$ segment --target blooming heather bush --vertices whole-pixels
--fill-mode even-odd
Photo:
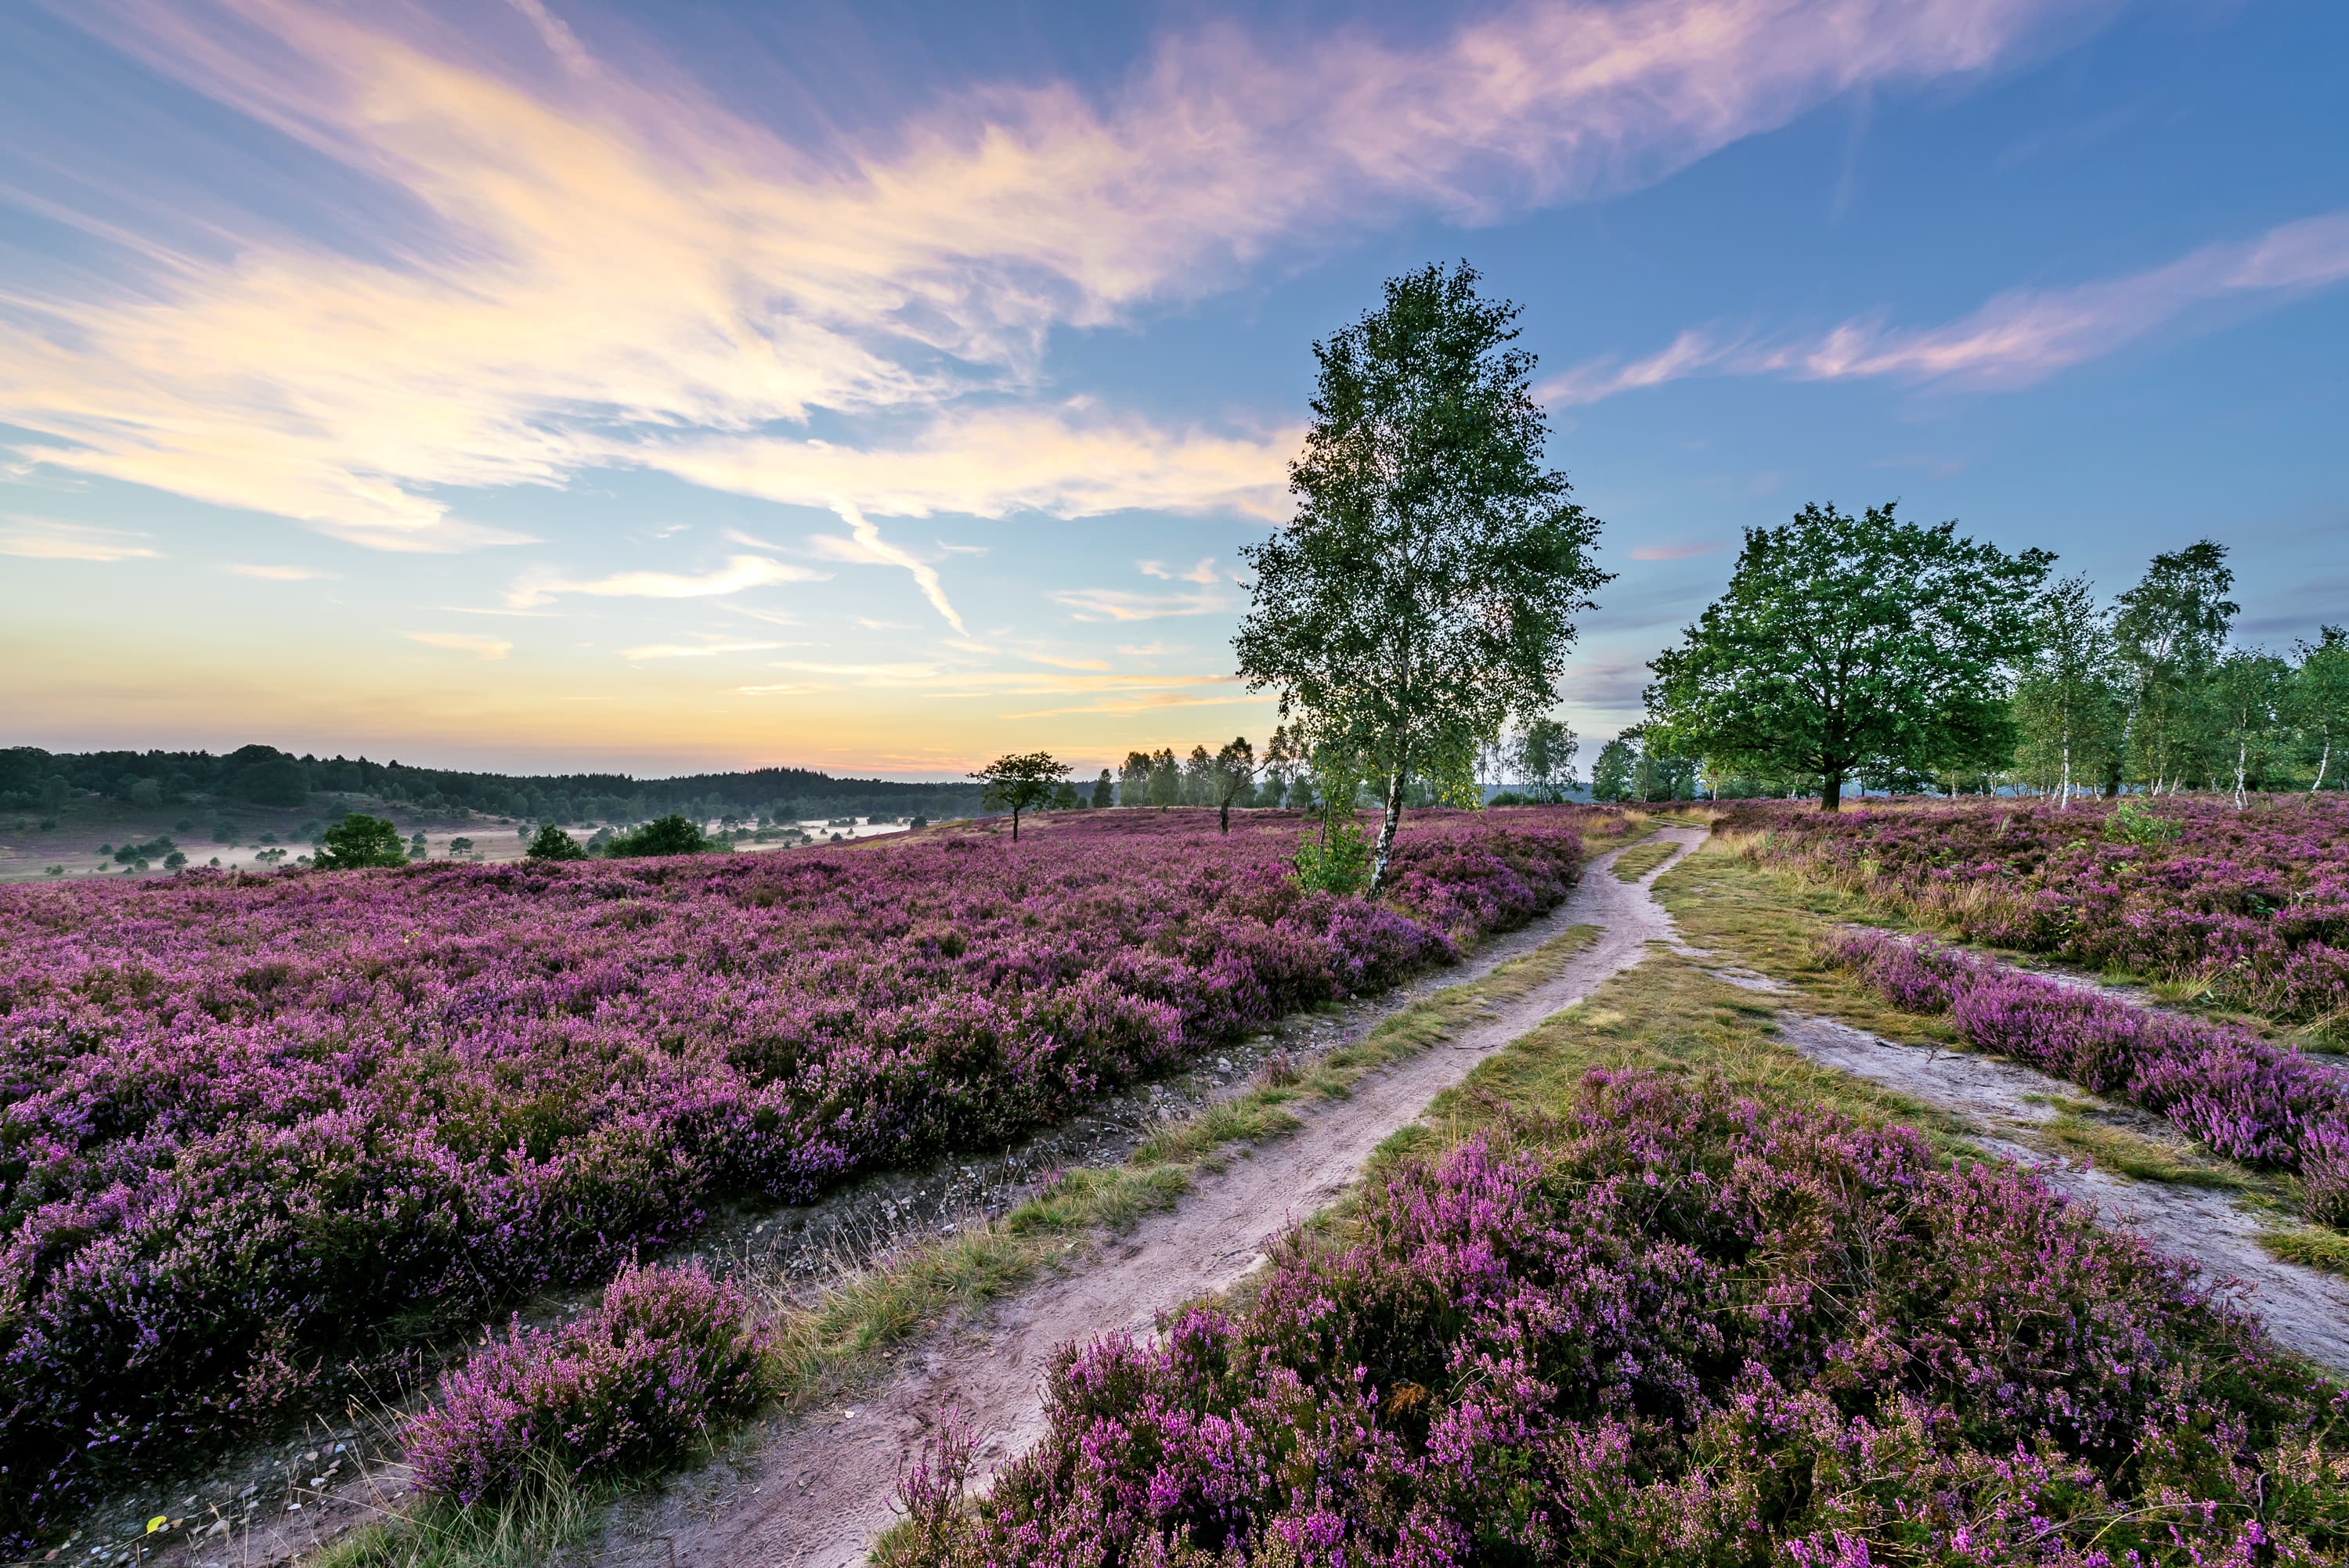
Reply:
[[[403,1444],[419,1490],[461,1504],[504,1498],[542,1475],[582,1481],[673,1466],[716,1430],[753,1412],[769,1392],[761,1336],[746,1325],[746,1303],[730,1286],[713,1283],[700,1269],[641,1269],[630,1264],[605,1288],[600,1308],[555,1330],[525,1330],[518,1325],[442,1380],[440,1400],[408,1423]]]
[[[1870,896],[1972,941],[2055,955],[2096,968],[2116,965],[2156,978],[2208,981],[2218,998],[2276,1020],[2349,1027],[2349,799],[2293,798],[2240,812],[2219,801],[2166,799],[2152,808],[2076,801],[2069,811],[2035,800],[1852,807],[1832,816],[1779,802],[1733,807],[1723,826],[1766,833],[1755,851],[1761,858],[1842,877]],[[2174,837],[2125,826],[2128,811],[2177,826]]]
[[[0,890],[0,1553],[110,1476],[264,1422],[397,1342],[466,1326],[538,1286],[604,1277],[629,1255],[691,1231],[709,1203],[745,1196],[799,1201],[857,1169],[1017,1133],[1297,1006],[1375,989],[1562,901],[1577,872],[1581,813],[1565,810],[1491,819],[1428,812],[1400,848],[1393,896],[1377,905],[1305,893],[1288,873],[1294,818],[1219,835],[1205,813],[1067,815],[1024,845],[979,831],[834,850],[576,865],[433,863],[396,871]]]
[[[1051,1379],[1047,1434],[924,1560],[952,1564],[1530,1564],[2200,1563],[2339,1561],[2349,1543],[2349,1456],[2334,1429],[2343,1396],[2280,1357],[2242,1318],[2198,1298],[2182,1272],[2007,1166],[1941,1167],[1913,1133],[1868,1131],[1826,1111],[1777,1109],[1646,1076],[1594,1075],[1583,1106],[1530,1148],[1469,1143],[1437,1164],[1405,1164],[1362,1204],[1359,1238],[1340,1250],[1293,1245],[1244,1311],[1190,1310],[1154,1347],[1115,1336],[1077,1352]]]
[[[1933,945],[1871,931],[1838,940],[1828,948],[1829,958],[1853,969],[1895,1005],[1915,1013],[1947,1013],[1961,1037],[1979,1048],[2022,1060],[2103,1094],[2124,1098],[2160,1115],[2225,1156],[2258,1166],[2296,1170],[2311,1153],[2305,1177],[2314,1212],[2329,1212],[2343,1176],[2341,1154],[2349,1149],[2349,1082],[2340,1072],[2239,1027],[2211,1024],[2154,1010]]]

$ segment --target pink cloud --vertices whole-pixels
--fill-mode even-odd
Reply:
[[[1875,319],[1851,319],[1812,339],[1765,343],[1745,334],[1719,339],[1690,329],[1656,355],[1625,364],[1605,357],[1573,366],[1537,388],[1545,400],[1558,405],[1583,403],[1697,375],[1777,376],[1804,381],[1876,377],[1982,389],[2030,386],[2071,366],[2110,354],[2171,325],[2196,308],[2230,298],[2266,305],[2349,280],[2349,210],[2290,222],[2250,241],[2214,243],[2152,270],[2058,290],[2016,290],[2000,294],[1966,316],[1940,327],[1899,329]]]
[[[273,219],[224,212],[208,193],[142,192],[166,234],[130,235],[119,287],[16,292],[0,335],[0,419],[43,434],[39,461],[294,518],[360,543],[396,549],[462,549],[516,538],[452,513],[441,488],[560,483],[592,466],[656,464],[696,480],[869,511],[1254,505],[1279,487],[1268,441],[1046,412],[1070,429],[1007,490],[966,459],[964,396],[1033,393],[1053,327],[1112,321],[1147,300],[1217,289],[1275,247],[1431,211],[1464,222],[1639,186],[1857,87],[1972,73],[2032,56],[2106,0],[1646,0],[1519,4],[1427,43],[1392,46],[1360,30],[1277,50],[1229,25],[1172,36],[1105,102],[1062,83],[977,87],[863,143],[801,148],[730,111],[671,68],[600,59],[540,0],[501,13],[450,6],[326,7],[289,0],[87,0],[66,14],[163,73],[283,132],[402,201],[377,208],[409,214],[341,251],[291,239]],[[750,436],[818,410],[892,417],[889,451]],[[1143,458],[1141,486],[1104,480],[1127,456]]]

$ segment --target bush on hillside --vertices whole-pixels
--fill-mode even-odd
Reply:
[[[613,858],[688,855],[705,852],[713,847],[698,825],[680,814],[670,814],[655,820],[631,830],[615,834],[608,842],[605,852]]]
[[[348,869],[406,865],[409,858],[396,826],[389,820],[355,812],[326,830],[323,841],[313,863],[321,869]]]

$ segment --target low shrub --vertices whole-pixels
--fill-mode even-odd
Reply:
[[[1967,941],[2054,955],[2095,970],[2116,966],[2158,980],[2194,985],[2214,1000],[2271,1018],[2343,1035],[2349,1030],[2349,801],[2340,798],[2269,801],[2245,811],[2211,799],[2075,801],[2070,809],[2028,800],[1855,806],[1832,814],[1781,803],[1744,802],[1727,809],[1722,826],[1752,835],[1748,852],[1758,861],[1824,878]]]
[[[1404,1163],[1366,1197],[1350,1245],[1288,1243],[1251,1305],[1185,1312],[1155,1346],[1116,1336],[1075,1352],[1051,1373],[1043,1440],[941,1525],[935,1504],[957,1491],[938,1455],[915,1479],[932,1516],[902,1538],[899,1563],[1117,1565],[1558,1564],[2232,1563],[2334,1561],[2349,1543],[2349,1453],[2337,1430],[2344,1394],[2275,1352],[2245,1318],[2197,1295],[2186,1273],[2008,1166],[1942,1167],[1919,1137],[1642,1076],[1594,1074],[1579,1108],[1512,1147],[1475,1140],[1434,1163]]]
[[[746,1303],[730,1285],[715,1283],[700,1270],[630,1267],[610,1282],[597,1310],[552,1331],[514,1327],[443,1379],[439,1401],[409,1421],[403,1442],[419,1491],[461,1506],[503,1501],[537,1480],[585,1484],[671,1467],[762,1404],[771,1387],[761,1333],[748,1326]]]
[[[2083,986],[2025,974],[1934,944],[1870,931],[1834,941],[1826,956],[1855,971],[1891,1003],[1910,1012],[1948,1015],[1961,1037],[1979,1049],[2016,1058],[2102,1094],[2120,1097],[2156,1112],[2225,1157],[2266,1169],[2297,1170],[2313,1140],[2321,1151],[2313,1179],[2319,1206],[2339,1178],[2339,1150],[2349,1146],[2349,1089],[2337,1071],[2244,1029],[2134,1006]]]

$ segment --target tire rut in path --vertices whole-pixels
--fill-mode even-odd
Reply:
[[[1237,1282],[1260,1262],[1269,1243],[1346,1190],[1381,1141],[1407,1124],[1479,1062],[1645,956],[1651,941],[1674,941],[1674,927],[1649,888],[1705,836],[1702,829],[1662,828],[1658,835],[1677,845],[1673,856],[1630,884],[1610,874],[1616,851],[1592,860],[1553,923],[1594,924],[1600,934],[1547,982],[1429,1049],[1361,1081],[1348,1099],[1296,1109],[1304,1125],[1197,1179],[1177,1205],[1111,1241],[1071,1272],[1040,1280],[960,1330],[936,1336],[905,1355],[906,1367],[844,1408],[812,1412],[781,1424],[757,1449],[674,1484],[605,1532],[595,1559],[615,1568],[693,1568],[749,1563],[781,1568],[843,1568],[863,1562],[873,1539],[892,1522],[891,1502],[899,1473],[950,1408],[958,1408],[979,1437],[979,1480],[1026,1449],[1043,1432],[1041,1374],[1058,1346],[1116,1331],[1149,1334],[1161,1313]]]

